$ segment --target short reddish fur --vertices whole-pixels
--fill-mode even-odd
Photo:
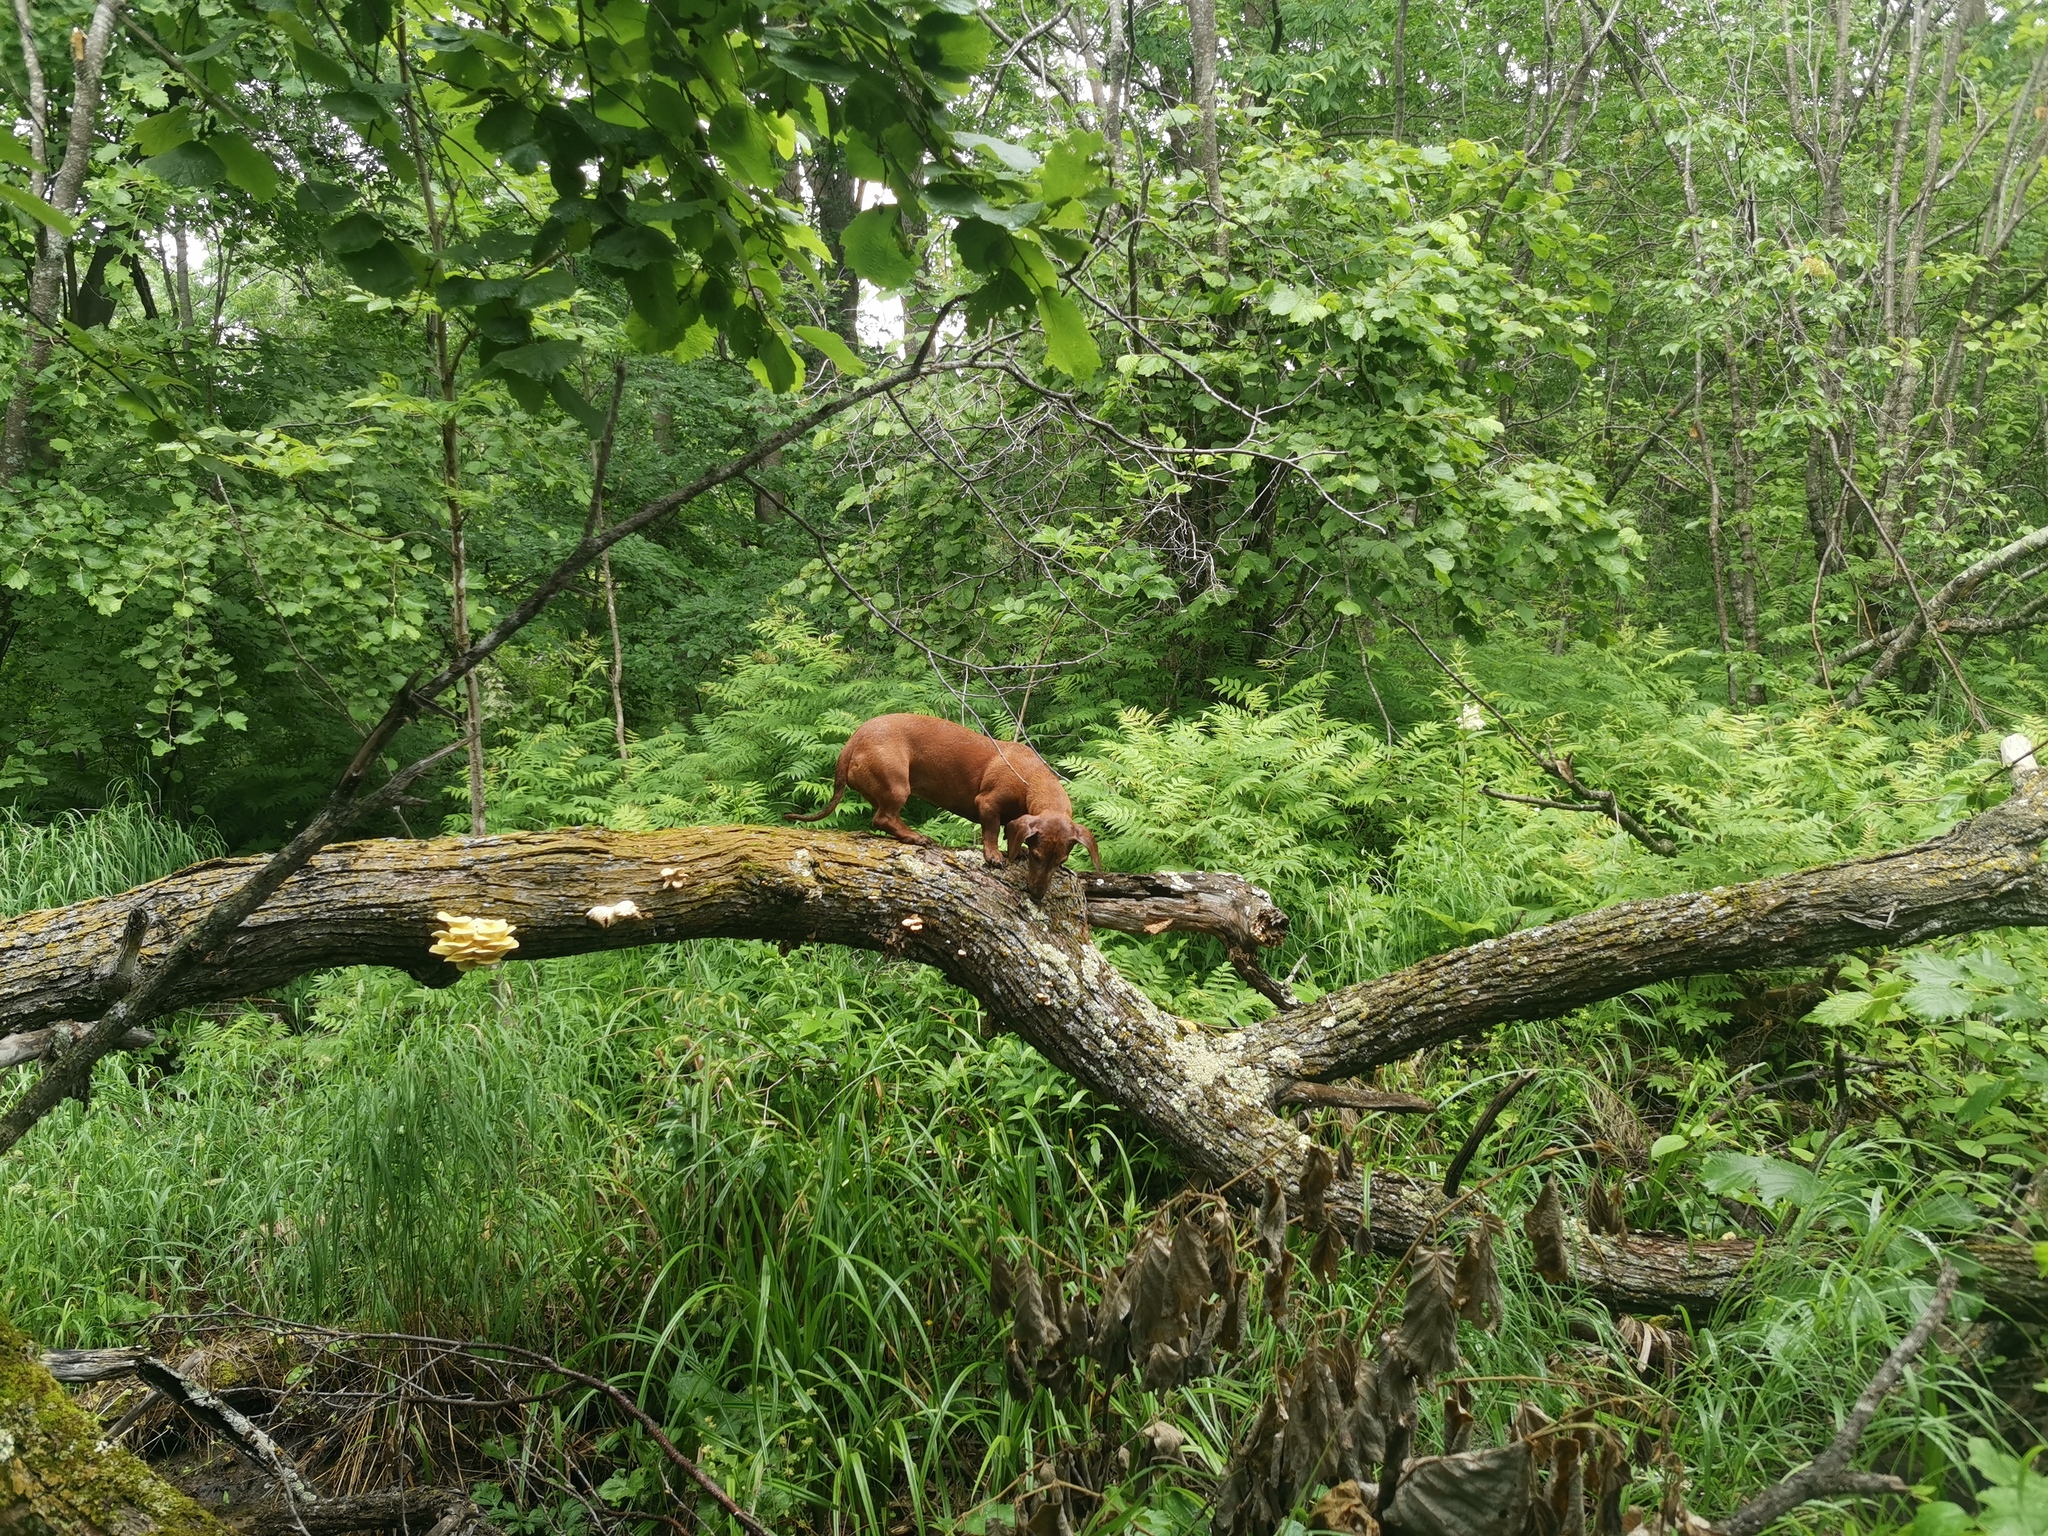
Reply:
[[[1077,841],[1085,846],[1097,870],[1101,865],[1093,833],[1073,820],[1071,802],[1059,778],[1035,751],[1021,743],[1000,742],[943,719],[917,714],[888,714],[867,721],[848,739],[837,760],[833,795],[823,810],[811,815],[788,814],[791,821],[818,821],[834,812],[849,786],[874,806],[873,826],[901,841],[924,846],[933,841],[902,821],[902,808],[912,795],[981,826],[984,857],[991,865],[1004,862],[996,842],[999,828],[1007,834],[1011,857],[1023,850],[1028,863],[1027,886],[1034,897],[1043,897],[1053,870],[1064,865]]]

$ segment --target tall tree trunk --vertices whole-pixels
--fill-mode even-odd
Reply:
[[[1227,259],[1229,238],[1222,190],[1217,115],[1217,78],[1219,43],[1215,0],[1189,0],[1192,57],[1191,90],[1199,119],[1196,151],[1216,225],[1213,246],[1218,259]]]
[[[29,343],[0,430],[0,485],[9,482],[27,463],[35,382],[50,361],[60,315],[70,237],[57,229],[39,225],[36,252],[29,285]],[[103,74],[124,0],[99,0],[75,56],[73,93],[64,157],[40,193],[59,213],[70,215],[79,208],[103,97]],[[42,140],[45,165],[50,135],[47,94],[26,0],[16,0],[16,12],[29,75],[31,119],[41,96],[41,121],[33,136]]]

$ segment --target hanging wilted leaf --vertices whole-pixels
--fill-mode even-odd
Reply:
[[[1502,1292],[1499,1278],[1496,1239],[1504,1233],[1504,1226],[1492,1212],[1482,1207],[1472,1228],[1468,1231],[1456,1274],[1456,1305],[1461,1318],[1490,1332],[1498,1328],[1502,1310]]]
[[[1138,1466],[1179,1461],[1186,1439],[1185,1433],[1176,1426],[1162,1420],[1156,1420],[1143,1428],[1139,1433],[1137,1442],[1139,1455],[1133,1459]]]
[[[1386,1528],[1403,1536],[1516,1536],[1527,1518],[1533,1491],[1533,1463],[1526,1443],[1451,1456],[1420,1459],[1410,1465],[1386,1514]]]
[[[1029,1263],[1018,1266],[1014,1277],[1015,1295],[1014,1340],[1025,1363],[1033,1366],[1044,1352],[1058,1344],[1060,1336],[1059,1327],[1047,1316],[1038,1274]]]
[[[1398,1351],[1422,1384],[1455,1366],[1458,1358],[1455,1266],[1448,1249],[1425,1247],[1417,1249],[1410,1267],[1409,1283],[1398,1338]]]
[[[1374,1385],[1373,1412],[1387,1428],[1388,1435],[1392,1436],[1394,1425],[1412,1417],[1416,1401],[1417,1383],[1412,1367],[1399,1352],[1392,1334],[1382,1336],[1379,1362]]]
[[[1694,1355],[1691,1340],[1682,1330],[1668,1329],[1654,1322],[1623,1314],[1616,1319],[1616,1331],[1638,1372],[1647,1375],[1653,1370],[1669,1376]]]
[[[1229,1297],[1239,1272],[1236,1251],[1235,1228],[1224,1206],[1218,1205],[1211,1208],[1208,1231],[1208,1256],[1211,1292],[1220,1297]]]
[[[1286,1246],[1286,1232],[1288,1216],[1285,1194],[1277,1180],[1269,1176],[1265,1181],[1264,1196],[1257,1216],[1257,1237],[1262,1255],[1269,1265],[1277,1264]]]
[[[1173,1237],[1169,1270],[1170,1297],[1179,1332],[1184,1336],[1192,1332],[1200,1316],[1202,1303],[1211,1290],[1207,1223],[1190,1216],[1181,1221]]]
[[[1296,1259],[1292,1251],[1283,1248],[1278,1263],[1269,1263],[1264,1274],[1262,1286],[1263,1310],[1276,1326],[1284,1328],[1288,1322],[1288,1296]]]
[[[1351,1349],[1355,1359],[1347,1404],[1350,1420],[1349,1426],[1351,1465],[1343,1470],[1362,1483],[1369,1483],[1375,1470],[1384,1459],[1386,1450],[1386,1427],[1378,1412],[1379,1395],[1379,1367],[1372,1361],[1359,1355],[1354,1344]]]
[[[1009,1312],[1014,1304],[1014,1280],[1012,1267],[1006,1257],[998,1250],[991,1250],[990,1257],[990,1299],[992,1311],[998,1318]]]
[[[1518,1404],[1511,1422],[1513,1440],[1530,1442],[1538,1467],[1548,1465],[1551,1446],[1550,1430],[1552,1422],[1548,1415],[1535,1403],[1524,1400]]]
[[[1279,1463],[1285,1416],[1277,1395],[1269,1395],[1263,1402],[1250,1430],[1235,1448],[1218,1496],[1210,1528],[1214,1536],[1251,1536],[1272,1531],[1277,1518],[1272,1511],[1271,1478]]]
[[[1341,1189],[1347,1188],[1356,1176],[1356,1168],[1353,1147],[1347,1131],[1346,1137],[1340,1143],[1335,1166],[1334,1187]]]
[[[1587,1227],[1592,1232],[1615,1236],[1626,1236],[1628,1230],[1625,1212],[1627,1176],[1623,1173],[1618,1175],[1611,1189],[1603,1178],[1596,1175],[1588,1191],[1585,1214]]]
[[[1215,1342],[1216,1348],[1227,1353],[1233,1353],[1243,1348],[1245,1317],[1245,1299],[1247,1284],[1245,1273],[1240,1270],[1233,1273],[1229,1290],[1225,1296]]]
[[[1623,1499],[1629,1479],[1630,1468],[1627,1454],[1619,1437],[1602,1429],[1586,1474],[1588,1503],[1592,1510],[1594,1536],[1623,1536]]]
[[[1571,1273],[1563,1207],[1554,1175],[1546,1173],[1536,1202],[1523,1219],[1523,1229],[1534,1249],[1536,1269],[1541,1277],[1552,1284],[1567,1284]]]
[[[1063,1350],[1068,1359],[1076,1360],[1091,1353],[1092,1333],[1092,1317],[1079,1288],[1068,1302],[1064,1315]]]
[[[1311,1273],[1327,1284],[1334,1284],[1338,1278],[1339,1262],[1347,1246],[1336,1225],[1331,1221],[1322,1227],[1309,1262]]]
[[[1141,1383],[1145,1390],[1155,1392],[1168,1390],[1180,1384],[1186,1359],[1185,1352],[1172,1341],[1162,1340],[1152,1346],[1145,1360]]]
[[[1335,1168],[1329,1153],[1319,1144],[1311,1146],[1305,1158],[1300,1179],[1301,1221],[1306,1231],[1318,1232],[1325,1226],[1327,1219],[1326,1196],[1335,1175]]]
[[[1329,1474],[1340,1454],[1339,1441],[1347,1421],[1325,1351],[1311,1348],[1291,1375],[1282,1377],[1287,1422],[1278,1496],[1289,1507],[1313,1485],[1336,1480]]]
[[[1112,1384],[1132,1368],[1129,1321],[1131,1305],[1127,1271],[1118,1271],[1106,1277],[1091,1329],[1091,1354],[1103,1373],[1105,1385]]]
[[[1584,1484],[1580,1441],[1574,1434],[1560,1433],[1556,1438],[1547,1502],[1555,1519],[1555,1528],[1560,1536],[1584,1536]]]
[[[1007,1344],[1005,1354],[1005,1380],[1007,1389],[1011,1397],[1020,1402],[1029,1401],[1034,1394],[1035,1386],[1030,1369],[1024,1360],[1016,1339],[1012,1338]]]
[[[1143,1236],[1126,1270],[1126,1283],[1129,1288],[1131,1351],[1134,1360],[1142,1361],[1154,1344],[1172,1338],[1177,1329],[1171,1287],[1171,1247],[1156,1229]]]
[[[1473,1429],[1476,1421],[1471,1411],[1470,1388],[1465,1382],[1459,1382],[1445,1396],[1443,1407],[1444,1453],[1448,1457],[1468,1451]]]

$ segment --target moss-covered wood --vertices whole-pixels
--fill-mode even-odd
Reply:
[[[6,1319],[0,1317],[0,1536],[230,1536],[227,1530],[179,1490],[155,1475],[139,1458],[119,1447],[100,1448],[101,1425],[70,1402],[62,1388],[40,1364],[38,1352]]]

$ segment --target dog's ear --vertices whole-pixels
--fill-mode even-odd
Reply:
[[[1018,817],[1006,824],[1005,831],[1013,847],[1020,845],[1028,848],[1035,844],[1041,833],[1040,819],[1037,815],[1027,814]]]
[[[1074,828],[1082,844],[1086,847],[1094,869],[1099,872],[1103,868],[1099,854],[1095,836],[1089,828],[1076,822]]]

